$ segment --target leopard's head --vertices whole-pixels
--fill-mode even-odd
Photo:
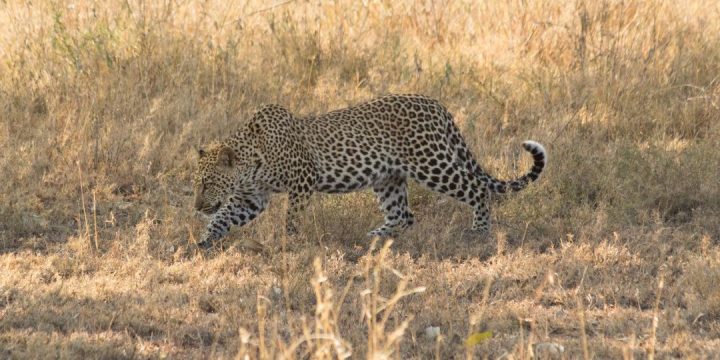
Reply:
[[[264,131],[254,122],[250,121],[241,124],[233,136],[220,143],[214,142],[198,150],[198,162],[193,179],[195,209],[209,215],[215,213],[230,195],[238,191],[245,192],[256,188],[258,171],[264,162]]]
[[[194,198],[194,205],[195,209],[209,215],[215,213],[225,201],[233,190],[236,174],[237,156],[231,148],[224,144],[214,143],[198,150],[198,164],[193,178]]]

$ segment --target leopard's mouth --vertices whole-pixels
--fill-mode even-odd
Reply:
[[[207,215],[211,215],[215,213],[219,208],[221,206],[221,202],[217,201],[213,206],[207,206],[202,208],[201,211],[203,213]]]

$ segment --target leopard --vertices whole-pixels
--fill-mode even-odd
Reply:
[[[283,106],[275,104],[261,106],[247,121],[240,121],[235,132],[220,142],[216,141],[198,149],[198,162],[193,178],[194,208],[210,219],[197,245],[203,249],[211,248],[230,231],[231,226],[242,226],[253,220],[265,210],[272,194],[287,193],[288,202],[285,226],[288,236],[297,234],[300,217],[314,193],[345,193],[371,188],[385,217],[383,224],[366,234],[371,237],[397,237],[416,222],[408,204],[408,181],[412,180],[431,190],[450,197],[470,206],[474,210],[470,232],[485,234],[490,232],[490,195],[520,191],[539,178],[547,163],[547,153],[543,145],[533,140],[523,141],[522,146],[532,157],[532,165],[528,173],[511,180],[501,180],[492,176],[479,165],[446,107],[431,97],[409,94],[391,94],[349,107],[311,116],[298,117]]]

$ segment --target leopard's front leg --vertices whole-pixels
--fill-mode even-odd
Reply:
[[[286,223],[286,229],[287,235],[296,235],[299,222],[302,213],[306,207],[313,192],[305,191],[299,191],[297,192],[289,192],[288,197],[289,202]]]
[[[201,241],[196,245],[203,249],[208,249],[212,247],[215,241],[226,235],[232,225],[242,226],[255,218],[266,208],[268,201],[267,195],[261,194],[252,194],[252,196],[247,196],[248,194],[234,195],[229,197],[225,204],[223,204],[219,210],[213,214],[201,238]]]

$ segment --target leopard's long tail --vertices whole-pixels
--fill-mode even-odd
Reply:
[[[513,180],[500,180],[495,178],[483,170],[474,158],[463,138],[459,130],[452,119],[452,115],[443,108],[447,120],[448,144],[453,151],[452,159],[455,164],[465,168],[469,172],[475,175],[479,180],[487,185],[489,190],[496,193],[505,193],[509,190],[514,191],[519,191],[525,188],[530,183],[538,179],[544,168],[547,162],[547,153],[543,145],[533,140],[527,140],[522,143],[523,148],[533,156],[533,165],[529,172]]]
[[[529,172],[516,179],[508,181],[499,180],[487,175],[488,179],[488,188],[492,191],[498,193],[504,193],[508,191],[508,189],[514,191],[519,191],[525,188],[530,183],[538,179],[544,168],[547,162],[547,154],[543,145],[535,141],[527,140],[522,143],[523,148],[531,154],[533,158],[533,165]]]
[[[518,178],[511,180],[500,180],[493,177],[482,169],[472,155],[455,125],[450,120],[448,128],[450,135],[450,144],[455,150],[455,159],[471,173],[478,177],[481,181],[487,184],[490,191],[497,193],[505,193],[509,190],[514,191],[519,191],[523,189],[530,183],[538,179],[544,168],[547,162],[547,153],[543,145],[535,141],[529,140],[523,142],[522,147],[533,156],[533,165],[529,172]]]

